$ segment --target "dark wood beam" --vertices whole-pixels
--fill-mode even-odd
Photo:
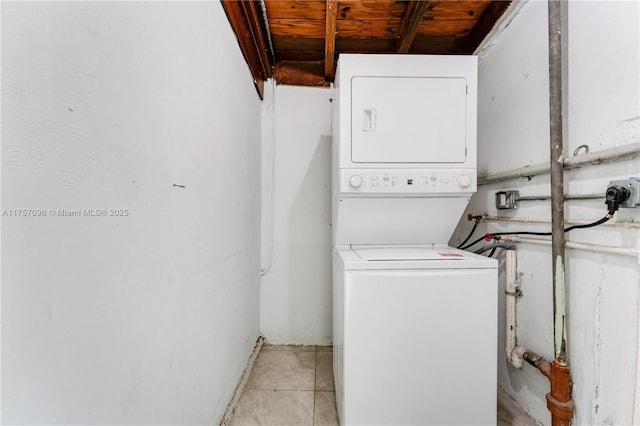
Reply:
[[[337,9],[337,0],[326,0],[326,16],[325,39],[325,53],[324,74],[326,81],[333,81],[335,74],[334,67],[335,69],[335,47],[336,31]]]
[[[467,54],[472,54],[491,30],[497,21],[508,7],[511,3],[511,1],[492,1],[490,5],[486,7],[484,11],[473,28],[469,33],[464,44],[460,50],[460,53]]]
[[[236,35],[239,45],[253,76],[255,85],[260,97],[263,98],[264,85],[264,81],[273,76],[273,68],[274,62],[273,57],[268,40],[268,29],[263,16],[259,3],[249,0],[221,0],[221,3],[227,15],[229,21]]]
[[[398,53],[407,53],[409,50],[414,39],[423,14],[424,15],[425,11],[431,2],[427,1],[410,1],[407,5],[405,13],[402,20],[399,32],[399,37],[396,49]]]

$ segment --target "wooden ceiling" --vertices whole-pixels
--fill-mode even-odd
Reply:
[[[472,54],[508,6],[510,1],[467,0],[403,1],[381,0],[267,0],[262,1],[242,0],[221,0],[256,82],[256,86],[261,94],[264,80],[275,77],[276,83],[311,86],[324,86],[333,81],[337,58],[340,53],[399,53],[422,54]]]

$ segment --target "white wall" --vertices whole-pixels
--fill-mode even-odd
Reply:
[[[219,422],[259,333],[260,102],[222,7],[218,2],[2,2],[2,209],[127,209],[127,217],[2,217],[2,423],[8,424],[211,424]]]
[[[262,278],[261,291],[261,329],[268,342],[275,343],[311,344],[325,345],[332,342],[332,295],[330,221],[331,217],[330,198],[330,166],[331,136],[330,89],[286,86],[276,86],[274,107],[263,120],[275,120],[273,126],[275,134],[264,139],[275,139],[275,193],[273,258],[271,268]]]
[[[576,404],[574,424],[630,424],[632,420],[636,355],[639,270],[638,259],[568,249],[566,253],[568,292],[568,356],[572,368],[573,392]],[[565,155],[571,155],[579,145],[586,144],[594,151],[639,141],[640,106],[639,67],[639,4],[635,2],[573,2],[568,3],[568,28],[567,39]],[[479,68],[479,174],[486,174],[549,161],[547,3],[534,1],[527,3],[491,47],[481,54]],[[524,296],[518,299],[518,343],[549,358],[553,358],[552,291],[550,247],[521,244],[517,248],[518,270],[522,275],[521,288]],[[565,191],[569,194],[603,193],[603,199],[566,202],[565,220],[596,220],[605,215],[604,194],[609,180],[640,175],[640,162],[636,159],[606,165],[587,167],[565,173]],[[499,383],[536,419],[545,424],[551,424],[545,398],[549,388],[547,379],[526,364],[521,371],[508,366],[504,358],[504,315],[500,312]],[[522,179],[481,186],[471,202],[470,211],[495,215],[494,192],[500,189],[519,189],[522,195],[549,194],[549,176],[536,176],[530,181]],[[568,232],[567,240],[624,247],[638,247],[639,231],[626,228],[598,228]],[[550,203],[544,201],[521,203],[519,210],[499,212],[503,216],[550,218]],[[550,226],[492,222],[485,228],[490,232],[509,230],[548,230]],[[640,220],[639,209],[623,209],[616,214],[614,221]],[[465,219],[451,239],[454,243],[468,231],[470,225]],[[504,269],[502,265],[500,286],[504,289]],[[500,298],[502,312],[504,308],[504,297]]]

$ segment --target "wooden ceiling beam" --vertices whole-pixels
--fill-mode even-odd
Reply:
[[[324,76],[327,81],[333,81],[335,74],[334,67],[335,69],[335,45],[336,33],[337,7],[337,0],[326,0],[326,15],[325,38],[325,51],[324,72]]]
[[[247,0],[221,0],[222,5],[234,31],[242,52],[253,76],[255,85],[260,97],[263,98],[264,88],[264,81],[273,76],[274,57],[268,41],[268,29],[258,2]]]
[[[399,37],[396,49],[398,53],[407,53],[409,50],[414,39],[422,17],[430,3],[429,1],[410,1],[407,6],[399,31]]]
[[[484,39],[504,12],[510,5],[512,1],[492,1],[485,9],[475,25],[469,33],[459,53],[468,54],[472,54]]]

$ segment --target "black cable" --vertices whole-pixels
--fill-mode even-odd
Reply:
[[[492,257],[495,252],[497,248],[498,247],[494,247],[489,254],[488,257]]]
[[[477,239],[465,246],[460,248],[461,250],[465,250],[475,245],[486,238],[488,237],[486,236],[491,234],[485,234],[485,235]]]
[[[472,236],[478,225],[479,221],[477,220],[476,220],[471,230],[465,240],[460,243],[456,248],[460,249]]]
[[[506,249],[514,249],[515,245],[511,243],[490,243],[492,244],[488,244],[481,248],[475,251],[474,253],[479,254],[480,254],[486,251],[491,250],[494,252],[494,250],[499,248]]]
[[[578,225],[574,225],[564,230],[566,232],[568,232],[574,229],[577,229],[588,228],[596,226],[606,222],[612,218],[614,213],[610,211],[606,216],[595,222],[587,224]]]
[[[546,232],[516,231],[511,232],[506,232],[490,233],[459,249],[465,250],[473,246],[478,243],[484,239],[488,240],[493,239],[497,236],[510,235],[529,235],[548,236],[552,235],[552,232]],[[612,218],[616,210],[609,210],[608,214],[602,218],[597,221],[587,224],[578,225],[574,225],[564,229],[565,233],[570,231],[574,229],[581,229],[593,227],[601,224],[606,222]]]

